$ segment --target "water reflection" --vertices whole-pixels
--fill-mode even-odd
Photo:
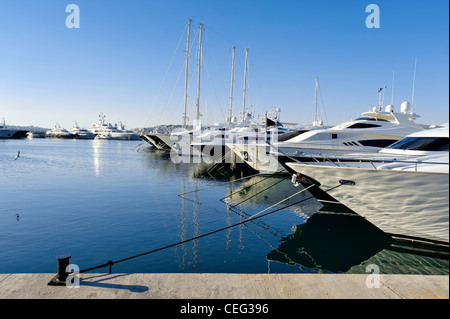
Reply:
[[[93,157],[93,163],[94,173],[96,177],[99,177],[100,175],[100,162],[101,164],[100,155],[100,151],[101,141],[97,140],[93,140],[92,142],[93,154],[92,159]]]
[[[293,195],[303,190],[303,186],[294,187],[290,178],[285,176],[271,175],[262,175],[252,177],[243,181],[238,189],[231,189],[226,197],[222,199],[233,207],[242,206],[246,207],[253,206],[285,207],[296,214],[303,219],[306,219],[318,211],[323,205],[316,200],[307,190],[293,197]]]
[[[317,213],[310,217],[306,223],[298,226],[294,232],[282,240],[279,246],[267,255],[268,260],[297,266],[304,271],[343,273],[365,273],[367,265],[374,264],[378,266],[382,274],[402,273],[409,274],[448,274],[448,250],[440,248],[435,248],[396,241],[358,215],[351,212],[330,211],[329,207],[324,207]]]
[[[111,140],[93,139],[95,140],[90,140],[82,141],[89,143],[92,148],[92,157],[94,174],[96,177],[100,177],[105,169],[109,169],[114,170],[121,165],[123,165],[123,161],[125,152],[131,150],[134,141],[123,141]],[[111,154],[109,151],[113,149],[114,162],[111,162]],[[110,165],[114,164],[114,166]]]
[[[301,186],[294,188],[289,177],[269,175],[245,176],[254,173],[239,170],[232,173],[215,175],[210,169],[211,165],[206,163],[173,163],[168,153],[155,151],[144,154],[149,160],[144,163],[151,169],[166,178],[181,178],[176,191],[185,196],[178,196],[180,207],[177,217],[178,225],[178,239],[182,241],[212,230],[237,223],[269,207],[269,211],[281,208],[280,214],[275,214],[228,229],[221,234],[225,237],[223,246],[216,240],[208,244],[206,249],[217,254],[214,258],[222,259],[221,252],[235,258],[245,250],[245,255],[254,255],[259,266],[264,259],[268,270],[291,272],[366,273],[366,267],[371,264],[378,265],[381,273],[429,274],[448,274],[448,251],[404,243],[396,241],[358,215],[348,210],[325,207],[321,204],[307,191],[290,199],[284,200],[301,190]],[[199,249],[199,241],[182,244],[180,248],[180,270],[185,271],[197,271],[202,265]],[[238,271],[245,269],[246,265],[236,265]],[[257,247],[251,240],[259,241]],[[252,233],[252,238],[243,235]]]

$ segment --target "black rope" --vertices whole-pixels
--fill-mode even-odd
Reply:
[[[282,210],[300,203],[304,201],[309,200],[315,196],[310,196],[294,203],[278,208],[274,210],[253,218],[242,221],[210,232],[188,239],[162,247],[149,251],[129,257],[114,261],[109,260],[105,263],[91,268],[84,269],[79,271],[79,273],[84,273],[93,270],[109,266],[109,272],[111,272],[112,265],[119,263],[153,253],[176,246],[182,244],[198,239],[232,228],[248,222],[254,220],[264,217]],[[327,190],[326,192],[330,191],[340,186],[341,184]]]

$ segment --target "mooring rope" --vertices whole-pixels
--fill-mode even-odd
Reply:
[[[205,237],[231,228],[244,224],[250,221],[264,217],[279,211],[298,204],[302,202],[310,199],[314,197],[313,195],[283,207],[278,208],[274,210],[261,215],[261,213],[282,202],[288,199],[305,191],[314,185],[313,184],[292,195],[276,204],[272,205],[271,207],[267,208],[244,220],[234,224],[197,236],[175,243],[168,245],[126,258],[115,261],[108,260],[106,263],[93,267],[85,269],[79,271],[79,273],[83,273],[100,268],[109,267],[109,273],[111,273],[112,265],[136,258],[163,250],[182,244]],[[330,191],[342,185],[340,184],[325,191],[326,192]]]

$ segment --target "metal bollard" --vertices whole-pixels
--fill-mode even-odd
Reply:
[[[68,274],[66,271],[66,269],[69,264],[69,260],[72,256],[65,254],[61,254],[63,255],[58,255],[56,256],[57,262],[57,274],[49,283],[48,281],[48,285],[66,285],[66,280],[68,276]]]

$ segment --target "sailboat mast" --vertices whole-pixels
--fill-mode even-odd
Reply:
[[[248,48],[246,48],[245,51],[245,63],[244,78],[244,82],[243,97],[243,101],[242,116],[242,120],[246,119],[245,118],[245,106],[246,88],[247,77],[248,55]]]
[[[197,93],[197,103],[196,108],[197,106],[196,115],[197,125],[200,125],[200,88],[201,70],[202,50],[202,34],[203,24],[200,24],[199,44],[198,63],[198,74]]]
[[[186,52],[186,57],[185,78],[185,82],[184,103],[184,108],[183,123],[183,127],[186,128],[187,122],[187,100],[188,80],[188,69],[189,63],[190,43],[190,31],[192,19],[188,19],[187,43]]]
[[[315,78],[315,113],[314,118],[315,116],[314,121],[316,123],[318,123],[318,115],[317,111],[318,113],[317,106],[317,96],[318,88],[318,84],[317,75]]]
[[[232,50],[232,62],[231,79],[230,98],[229,114],[228,119],[228,123],[231,123],[232,117],[232,108],[233,94],[234,78],[235,54],[235,47],[233,47]]]

